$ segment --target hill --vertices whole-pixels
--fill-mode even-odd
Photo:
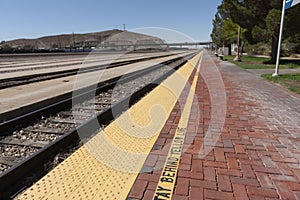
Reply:
[[[159,38],[147,35],[127,31],[115,30],[108,30],[108,31],[80,34],[65,34],[48,36],[42,37],[35,39],[18,39],[4,42],[5,44],[12,48],[17,49],[52,49],[57,48],[61,49],[66,48],[88,46],[96,46],[101,43],[111,43],[124,45],[125,44],[127,45],[139,43],[150,43],[163,44],[163,40]]]

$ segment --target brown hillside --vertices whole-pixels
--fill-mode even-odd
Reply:
[[[74,34],[74,41],[76,44],[81,43],[92,41],[93,42],[97,41],[98,42],[106,42],[108,41],[113,42],[117,41],[123,43],[126,41],[126,43],[148,43],[149,41],[153,43],[163,43],[163,41],[159,38],[146,35],[127,31],[115,30],[109,30],[107,31],[100,32],[81,34]],[[73,45],[73,34],[63,34],[59,35],[47,36],[35,39],[19,39],[8,41],[5,43],[14,48],[22,48],[27,47],[25,48],[42,49],[50,49],[54,47],[63,48],[67,48]]]

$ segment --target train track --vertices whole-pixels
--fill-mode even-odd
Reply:
[[[176,70],[185,63],[188,58],[192,57],[196,53],[193,53],[184,58],[176,58],[137,72],[133,72],[125,77],[118,77],[99,84],[96,90],[96,97],[91,99],[95,94],[95,90],[84,89],[85,93],[74,97],[70,97],[47,107],[0,124],[0,153],[2,154],[0,160],[0,170],[6,170],[0,174],[0,194],[9,199],[25,187],[27,187],[40,178],[48,171],[66,158],[70,154],[81,145],[81,141],[89,138],[93,134],[98,131],[98,126],[93,126],[96,122],[103,126],[109,123],[115,117],[128,108],[128,102],[130,106],[141,97],[151,90],[173,72],[169,67],[171,67]],[[87,134],[79,137],[78,132]],[[75,99],[78,104],[71,106]]]
[[[85,60],[86,56],[89,56],[89,63],[94,62],[104,61],[111,60],[111,58],[115,58],[120,59],[122,58],[125,59],[135,58],[144,56],[143,52],[115,52],[114,54],[110,53],[111,54],[92,52],[94,53],[80,55],[82,54],[80,54],[75,56],[65,56],[61,58],[55,55],[51,58],[47,57],[42,57],[38,59],[31,58],[30,56],[26,58],[22,59],[12,60],[12,58],[6,59],[1,57],[1,53],[0,56],[0,61],[1,59],[0,68],[0,73],[6,72],[4,71],[8,69],[8,73],[14,70],[10,70],[11,68],[15,69],[27,67],[34,66],[33,70],[36,66],[52,66],[52,65],[57,67],[64,66],[67,64],[71,65],[75,65],[82,64]],[[150,53],[154,56],[158,54],[157,52],[148,52]],[[165,52],[165,54],[168,53],[178,54],[180,52]],[[31,69],[33,68],[28,68]]]
[[[124,61],[118,61],[108,64],[99,65],[95,66],[92,66],[80,69],[77,68],[69,70],[65,70],[53,72],[37,74],[28,75],[24,76],[10,78],[0,79],[0,89],[3,89],[16,86],[23,85],[36,82],[50,80],[64,77],[71,76],[78,74],[86,73],[107,69],[118,67],[124,65],[131,64],[144,61],[166,57],[173,55],[174,54],[167,54],[169,55],[165,55],[153,56],[144,58],[140,58]],[[45,67],[48,68],[52,68],[50,67]],[[37,69],[41,69],[43,68],[39,68]],[[67,66],[70,64],[66,65]]]
[[[84,58],[86,57],[84,57],[80,58],[63,60],[56,59],[58,60],[51,60],[45,61],[45,60],[37,62],[27,61],[28,62],[6,64],[2,65],[0,63],[0,74],[6,73],[10,73],[35,70],[52,68],[56,68],[74,65],[80,65],[85,61]],[[141,58],[145,56],[145,55],[140,54],[136,55],[131,55],[130,53],[124,54],[118,54],[108,57],[104,57],[104,59],[99,59],[100,55],[94,53],[90,55],[89,54],[89,58],[88,63],[95,63],[99,62],[115,60],[115,61],[123,59]],[[159,55],[152,55],[152,57],[159,56],[168,56],[178,54],[174,52],[169,52],[169,54]]]

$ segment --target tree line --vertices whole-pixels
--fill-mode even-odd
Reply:
[[[12,47],[5,41],[1,41],[0,44],[0,54],[18,53],[41,53],[58,52],[64,52],[64,50],[60,49],[58,49],[58,45],[57,44],[53,44],[51,45],[51,49],[37,49],[35,46],[29,45],[28,44],[21,47],[17,47],[17,48]]]
[[[279,36],[279,32],[281,20],[281,13],[283,0],[223,0],[221,5],[219,5],[213,21],[213,29],[211,35],[212,40],[217,47],[227,46],[230,47],[231,43],[236,43],[238,30],[239,25],[241,28],[241,49],[249,51],[260,46],[265,46],[269,47],[270,55],[271,56],[270,63],[275,63],[276,59]],[[300,53],[300,5],[296,5],[286,11],[283,38],[284,50],[289,53]]]

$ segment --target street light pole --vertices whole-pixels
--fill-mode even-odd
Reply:
[[[237,43],[237,47],[236,58],[235,56],[234,61],[236,61],[241,62],[240,53],[240,36],[241,28],[239,25],[238,30],[238,34]]]

